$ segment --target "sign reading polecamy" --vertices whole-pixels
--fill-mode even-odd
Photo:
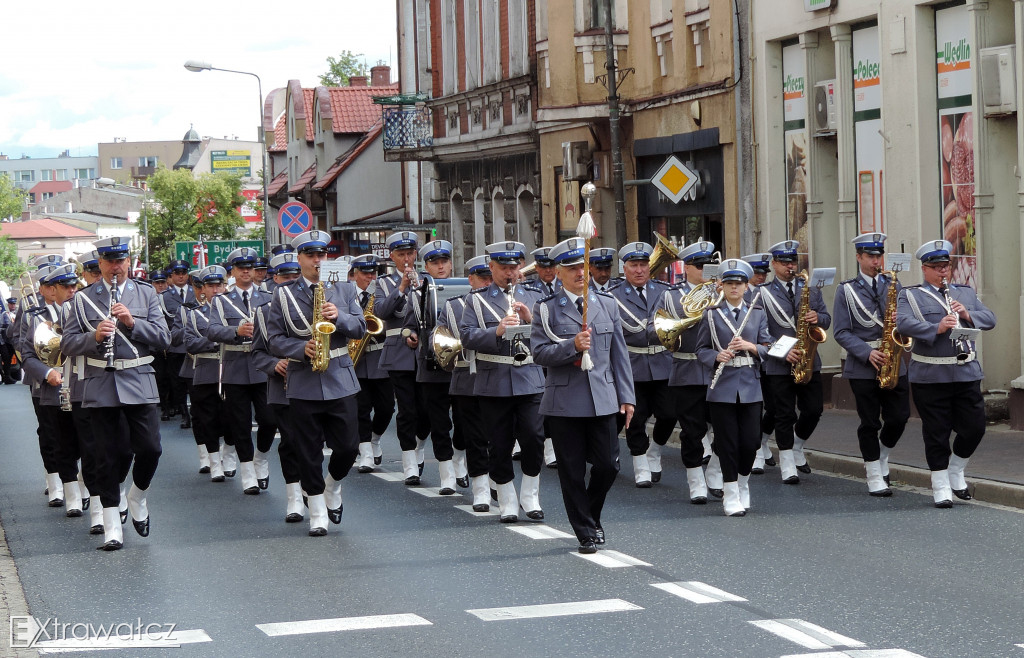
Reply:
[[[211,171],[214,173],[225,173],[234,174],[247,177],[251,175],[251,152],[248,150],[215,150],[211,152]]]

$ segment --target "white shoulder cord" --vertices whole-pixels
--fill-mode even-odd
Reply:
[[[283,286],[277,290],[282,290],[279,296],[279,302],[282,308],[282,315],[288,327],[295,336],[303,338],[312,336],[312,328],[302,312],[290,289],[290,286]],[[289,299],[296,311],[299,317],[305,325],[304,329],[297,327],[292,319],[288,304]],[[288,300],[284,298],[286,295]]]
[[[918,320],[918,321],[923,322],[925,321],[922,313],[920,309],[917,301],[910,290],[908,288],[907,293],[907,299],[913,313]]]
[[[544,303],[540,305],[539,311],[542,323],[542,327],[545,333],[550,340],[555,343],[560,343],[566,341],[568,339],[557,336],[551,329],[549,325],[550,315],[549,307],[547,303]]]
[[[84,295],[75,295],[75,298],[81,298],[90,305],[101,319],[101,321],[106,318],[106,314],[97,307],[88,296],[83,294]],[[137,349],[127,337],[122,333],[120,329],[115,328],[115,333],[122,338],[122,339],[132,351],[137,359],[139,357],[139,353]],[[82,313],[80,316],[83,323],[92,331],[96,331],[96,328],[88,322],[88,321],[84,316],[84,308]]]
[[[879,319],[876,314],[870,311],[864,306],[863,302],[853,289],[853,284],[845,284],[843,287],[847,304],[851,315],[862,327],[871,328],[875,326],[882,327],[883,323]]]
[[[772,294],[762,294],[761,298],[769,301],[765,306],[779,325],[791,329],[795,329],[795,325],[792,318],[789,317],[781,307],[778,302]]]
[[[623,328],[630,334],[634,334],[646,331],[648,322],[648,319],[641,320],[633,313],[616,297],[615,298],[616,303],[622,312],[630,318],[631,318],[636,325],[631,325],[623,319],[622,324]]]

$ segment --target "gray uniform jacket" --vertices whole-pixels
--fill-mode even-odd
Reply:
[[[835,339],[847,352],[842,374],[845,379],[876,379],[878,372],[868,360],[872,350],[879,348],[892,281],[889,277],[879,274],[878,280],[881,291],[876,295],[862,276],[843,282],[838,286],[833,306],[833,327]],[[906,375],[907,369],[905,362],[900,365],[900,376]]]
[[[189,314],[199,306],[197,303],[188,303],[180,306],[178,311],[171,322],[170,330],[172,346],[178,345],[185,349],[185,345],[184,340],[186,323],[188,322]],[[189,356],[184,359],[177,376],[187,379],[193,379],[194,371],[194,359]]]
[[[623,333],[626,341],[634,382],[662,381],[668,380],[673,367],[673,359],[670,352],[661,345],[655,332],[653,320],[656,312],[665,306],[665,293],[670,288],[666,283],[650,279],[644,287],[645,304],[641,299],[635,287],[624,281],[608,293],[615,299],[621,317]]]
[[[210,340],[207,336],[212,309],[210,304],[205,304],[189,311],[186,307],[182,307],[182,312],[187,312],[187,317],[185,321],[184,344],[190,356],[185,360],[192,363],[192,379],[194,384],[216,384],[220,376],[220,345]]]
[[[266,316],[270,305],[264,305],[256,310],[256,326],[254,336],[252,352],[252,360],[255,366],[267,375],[267,404],[274,404],[287,405],[286,382],[285,378],[276,372],[276,366],[280,359],[270,354],[268,340]]]
[[[509,362],[493,361],[494,356],[504,360],[511,359],[513,345],[509,340],[497,336],[496,329],[501,319],[507,314],[509,307],[508,300],[503,290],[492,282],[489,286],[473,291],[460,321],[459,330],[460,339],[464,348],[475,351],[476,378],[474,384],[474,394],[480,396],[501,397],[542,394],[544,387],[544,374],[541,367],[529,359],[522,365],[516,366]],[[515,285],[514,299],[532,308],[542,296],[537,289],[523,284]],[[521,343],[528,351],[530,341],[525,340]]]
[[[114,342],[117,364],[121,369],[109,372],[104,369],[106,348],[105,341],[97,343],[95,339],[95,327],[107,316],[110,298],[106,284],[101,280],[75,294],[72,300],[72,310],[63,331],[62,350],[66,355],[79,357],[76,367],[84,380],[83,408],[119,406],[123,404],[154,404],[159,402],[151,353],[166,350],[170,343],[170,334],[155,292],[150,284],[131,279],[124,284],[120,302],[128,308],[134,319],[134,326],[130,330],[118,322]]]
[[[550,282],[551,290],[547,287],[550,285],[543,282],[536,278],[527,279],[524,283],[536,288],[545,296],[558,292],[562,287],[561,281],[557,277]]]
[[[379,358],[379,367],[385,371],[412,372],[416,369],[415,351],[407,345],[405,340],[401,335],[401,331],[406,325],[406,316],[412,312],[408,294],[412,289],[407,289],[406,294],[399,293],[399,286],[402,275],[396,273],[385,277],[378,277],[375,293],[375,305],[374,314],[385,322],[385,343]]]
[[[757,356],[744,352],[725,365],[714,389],[708,388],[706,401],[726,403],[754,403],[763,401],[760,383],[761,372],[760,363],[767,358],[767,343],[771,342],[764,310],[755,306],[752,310],[748,302],[744,302],[737,322],[727,303],[723,301],[718,307],[707,310],[698,325],[697,353],[700,360],[710,371],[709,383],[719,365],[716,360],[720,351],[728,346],[736,331],[748,313],[752,314],[743,329],[742,338],[757,345]]]
[[[762,296],[756,305],[765,310],[768,322],[769,333],[775,340],[781,336],[796,336],[795,328],[797,323],[796,312],[799,306],[804,283],[799,279],[794,280],[794,298],[790,300],[786,286],[776,278],[759,287]],[[820,289],[814,288],[810,290],[809,307],[818,313],[818,326],[824,330],[830,327],[832,319],[826,307]],[[792,365],[783,358],[770,357],[765,362],[765,374],[770,375],[789,375],[792,371]],[[821,368],[821,356],[816,352],[812,372],[819,372]]]
[[[370,338],[356,366],[356,378],[377,380],[389,378],[388,372],[380,366],[381,355],[385,342],[385,336],[381,334]],[[356,287],[357,301],[361,299],[361,291]],[[375,305],[373,314],[379,318]],[[360,306],[365,310],[365,306],[360,300]]]
[[[668,380],[669,386],[706,386],[710,379],[706,366],[698,360],[696,354],[698,327],[694,325],[683,332],[680,337],[680,348],[675,352],[671,353],[672,367]],[[663,306],[673,318],[683,318],[682,303],[686,296],[695,286],[685,282],[666,290],[663,294]]]
[[[32,350],[30,325],[32,318],[31,313],[26,312],[34,308],[39,308],[46,304],[41,294],[35,293],[27,299],[28,306],[19,301],[15,316],[7,330],[6,338],[21,354],[23,361],[26,353],[25,343],[26,333],[28,336],[28,351]],[[33,397],[38,398],[39,392],[37,379],[30,371],[24,371],[22,383],[30,387]]]
[[[333,400],[356,394],[360,389],[347,348],[348,339],[361,337],[366,331],[365,319],[356,297],[355,288],[351,283],[324,283],[325,302],[334,304],[338,310],[338,316],[334,323],[336,328],[330,339],[330,364],[325,372],[320,373],[312,371],[310,359],[305,355],[305,346],[310,339],[313,314],[313,293],[303,277],[276,288],[270,308],[266,310],[267,334],[271,355],[289,359],[287,375],[287,398],[292,399],[317,400]]]
[[[30,388],[32,397],[38,398],[41,406],[59,406],[59,386],[53,386],[47,383],[46,378],[51,368],[39,359],[34,349],[33,336],[36,328],[49,321],[62,325],[62,316],[56,305],[47,305],[46,310],[36,313],[30,313],[25,315],[26,329],[22,335],[22,342],[20,349],[22,356],[22,367],[26,376],[26,381],[30,381]],[[67,377],[71,367],[63,368],[63,375]]]
[[[421,324],[420,295],[414,292],[410,296],[408,305],[412,312],[406,314],[405,327],[417,333],[419,340],[419,345],[415,351],[416,357],[416,383],[437,383],[450,384],[451,374],[438,367],[432,370],[428,365],[428,359],[433,357],[430,340],[433,329],[437,324],[437,319],[426,318],[425,330],[421,331]]]
[[[958,351],[950,339],[951,330],[936,335],[937,324],[949,312],[942,295],[929,285],[903,287],[898,298],[897,311],[897,328],[902,335],[912,337],[914,341],[909,369],[909,382],[914,383],[936,383],[977,381],[983,379],[983,371],[976,357],[976,348],[972,341],[968,343],[970,360],[960,365],[953,363],[940,364],[921,361],[914,357],[922,357],[926,359],[955,357]],[[974,290],[968,286],[952,285],[949,291],[950,296],[964,306],[970,314],[972,327],[982,330],[990,330],[996,326],[996,315],[978,299]]]
[[[247,314],[242,298],[242,292],[238,290],[216,296],[212,302],[207,336],[210,340],[222,344],[222,357],[224,361],[223,383],[240,385],[261,384],[266,383],[266,375],[253,364],[251,357],[252,339],[237,335],[236,328],[244,321],[252,324],[256,308],[270,302],[270,296],[254,287],[250,287],[249,312]]]
[[[460,357],[456,362],[456,366],[451,374],[451,384],[449,388],[449,395],[472,396],[475,382],[475,372],[471,372],[469,361]],[[451,298],[446,301],[438,320],[438,325],[448,328],[454,336],[459,337],[459,325],[467,305],[468,294],[459,297]]]
[[[588,322],[592,338],[589,352],[595,367],[589,371],[582,370],[578,363],[581,357],[575,346],[574,337],[582,330],[582,318],[574,303],[570,303],[564,290],[544,298],[533,307],[531,347],[538,363],[546,368],[546,384],[540,407],[540,414],[568,417],[592,417],[616,414],[622,404],[635,405],[634,384],[618,308],[613,298],[609,294],[589,291]]]
[[[196,300],[194,291],[191,285],[186,285],[185,290],[185,300],[183,302],[175,286],[169,285],[168,289],[159,295],[162,304],[162,308],[166,311],[165,317],[168,318],[168,325],[172,325],[178,316],[180,308],[184,305],[196,305]],[[181,341],[176,342],[172,333],[172,342],[167,351],[173,353],[183,353],[187,351]]]

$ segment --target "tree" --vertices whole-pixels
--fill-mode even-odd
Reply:
[[[196,178],[188,169],[170,170],[162,166],[148,180],[155,202],[147,213],[151,264],[158,265],[168,262],[174,256],[174,242],[218,239],[233,239],[244,222],[239,211],[245,200],[241,193],[242,183],[240,176],[227,174],[203,174]]]
[[[348,86],[350,77],[366,75],[367,66],[359,59],[364,56],[345,49],[338,58],[330,56],[327,59],[329,71],[319,77],[320,84],[324,86]]]
[[[6,175],[0,173],[0,219],[18,218],[21,214],[27,193],[23,190],[15,186],[12,180]]]
[[[13,294],[17,297],[17,279],[28,269],[26,265],[20,262],[17,251],[17,244],[5,235],[0,235],[0,279],[9,283]],[[0,176],[0,180],[6,177]]]

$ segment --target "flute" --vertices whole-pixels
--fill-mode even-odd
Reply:
[[[752,313],[754,306],[759,299],[762,291],[758,290],[751,302],[748,311],[740,325],[734,333],[730,342],[741,335]],[[709,386],[709,389],[713,389],[724,370],[725,362],[720,362]]]

